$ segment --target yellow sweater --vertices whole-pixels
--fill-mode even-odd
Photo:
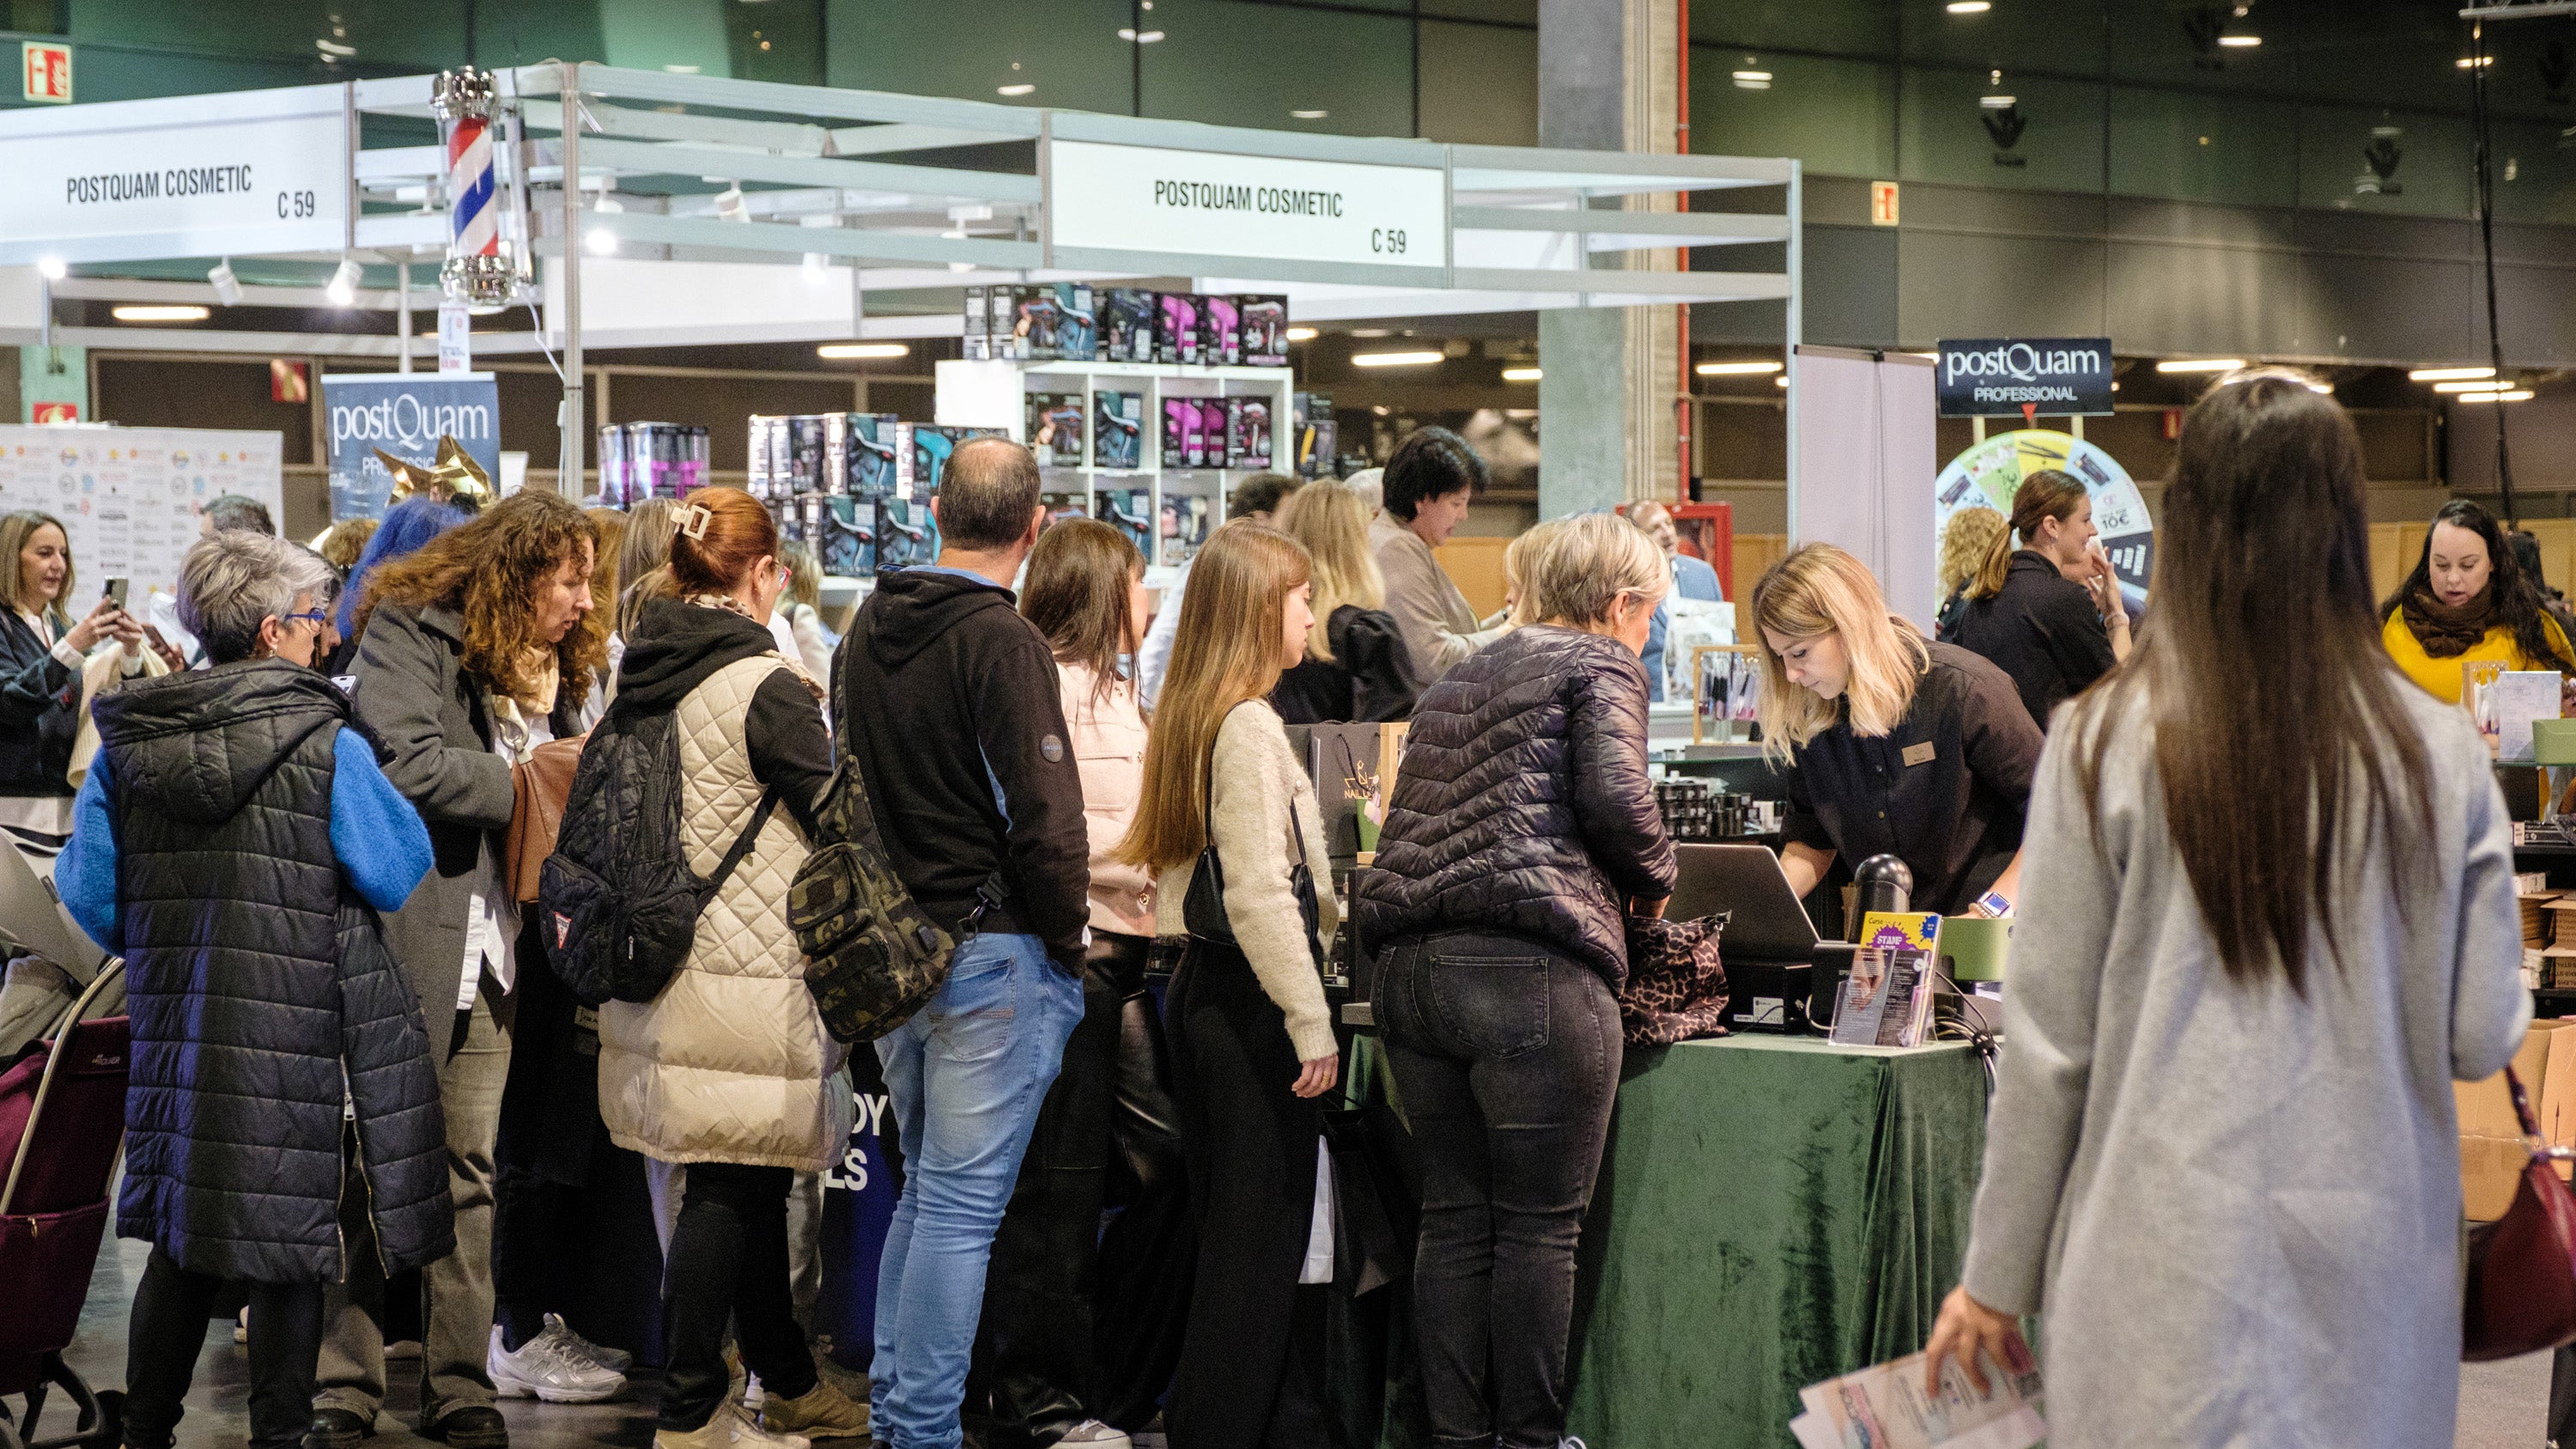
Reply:
[[[2523,651],[2510,629],[2501,626],[2491,629],[2477,645],[2459,656],[2436,658],[2429,655],[2405,624],[2401,610],[2391,610],[2383,626],[2383,641],[2394,662],[2417,684],[2440,699],[2457,704],[2464,689],[2463,665],[2500,660],[2512,671],[2558,670],[2558,662],[2534,660]],[[2572,659],[2576,653],[2557,621],[2544,613],[2541,620],[2549,640]]]

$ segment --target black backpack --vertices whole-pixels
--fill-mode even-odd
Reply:
[[[712,878],[701,880],[689,866],[681,832],[681,767],[674,711],[628,716],[613,711],[588,737],[570,789],[555,850],[543,863],[540,879],[541,932],[552,967],[583,1005],[651,1001],[688,956],[702,911],[752,847],[777,805],[777,790],[768,790]]]

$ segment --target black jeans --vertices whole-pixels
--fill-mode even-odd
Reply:
[[[124,1443],[132,1449],[169,1449],[224,1280],[182,1269],[157,1247],[152,1250],[130,1312]],[[300,1446],[311,1423],[316,1367],[323,1327],[323,1284],[246,1283],[248,1293],[251,1449],[291,1449]]]
[[[792,1312],[786,1227],[787,1198],[795,1174],[788,1168],[697,1161],[688,1165],[685,1192],[664,1268],[664,1382],[659,1427],[683,1433],[702,1427],[713,1417],[729,1386],[723,1348],[729,1318],[745,1365],[761,1379],[764,1393],[792,1399],[810,1392],[818,1381],[809,1345]]]
[[[1060,1071],[1047,1093],[994,1244],[966,1394],[967,1418],[994,1449],[1050,1443],[1087,1417],[1134,1429],[1150,1420],[1178,1359],[1188,1288],[1187,1184],[1161,1023],[1145,979],[1151,942],[1143,937],[1096,931],[1085,965],[1084,1014],[1065,1046]],[[1113,1229],[1103,1232],[1104,1207],[1121,1210]]]
[[[1423,1200],[1413,1299],[1435,1446],[1555,1449],[1564,1430],[1564,1381],[1578,1239],[1601,1159],[1624,1050],[1616,999],[1597,972],[1549,948],[1512,936],[1457,932],[1399,940],[1384,954],[1375,988],[1375,1015],[1423,1166]]]

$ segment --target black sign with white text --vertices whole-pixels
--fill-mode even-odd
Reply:
[[[2027,405],[2039,413],[2058,415],[2104,415],[2113,412],[2113,364],[2109,338],[2073,338],[1942,340],[1938,345],[1936,383],[1940,417],[1998,416],[2021,413]]]

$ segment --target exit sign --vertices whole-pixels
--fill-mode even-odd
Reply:
[[[1899,184],[1893,181],[1873,181],[1870,190],[1870,218],[1873,225],[1884,226],[1899,226]]]
[[[68,44],[32,41],[22,41],[22,58],[23,100],[33,103],[70,103],[72,99],[72,51]]]
[[[74,424],[79,421],[79,405],[73,402],[39,401],[31,404],[31,423],[38,425],[63,425]]]

